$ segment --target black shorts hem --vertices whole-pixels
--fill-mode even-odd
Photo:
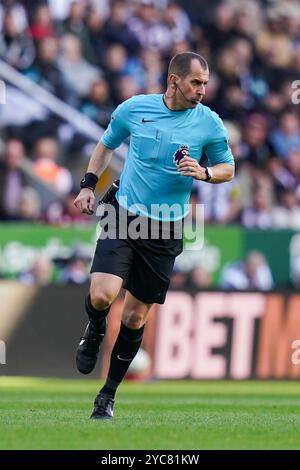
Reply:
[[[90,270],[90,274],[96,273],[111,274],[116,276],[120,278],[124,281],[124,280],[126,277],[126,276],[121,274],[121,273],[112,272],[112,270],[107,269],[99,269],[95,268],[92,266]]]
[[[145,304],[164,304],[167,292],[165,293],[164,298],[160,299],[161,300],[146,298],[141,298],[144,296],[142,296],[138,293],[134,292],[134,290],[133,289],[126,286],[123,286],[123,288],[132,294],[136,299]]]

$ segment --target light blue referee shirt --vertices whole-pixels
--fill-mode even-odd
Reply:
[[[120,180],[120,187],[117,193],[116,197],[120,205],[135,214],[139,214],[159,220],[178,220],[188,214],[189,200],[194,178],[181,175],[177,168],[180,159],[186,154],[199,161],[203,153],[207,155],[210,166],[220,163],[235,164],[228,142],[227,132],[221,120],[217,114],[200,103],[196,108],[179,111],[170,110],[164,103],[162,94],[135,95],[118,106],[112,115],[110,124],[100,140],[109,149],[115,149],[130,135],[130,143],[128,153]]]

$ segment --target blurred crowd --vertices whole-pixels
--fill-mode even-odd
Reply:
[[[260,251],[254,250],[247,253],[244,259],[226,263],[221,270],[216,280],[214,274],[202,263],[195,263],[190,270],[180,270],[176,264],[171,277],[170,286],[171,290],[187,290],[193,292],[205,289],[213,289],[245,291],[252,290],[268,291],[278,287],[293,288],[299,290],[300,286],[300,277],[299,262],[297,271],[291,274],[290,282],[279,286],[275,285],[272,273],[266,257]],[[89,270],[93,253],[84,252],[77,248],[73,247],[69,256],[63,258],[53,257],[37,250],[29,263],[13,273],[6,273],[0,267],[0,278],[15,279],[27,285],[44,285],[57,284],[63,285],[70,284],[77,285],[88,284],[90,280]]]
[[[218,186],[195,184],[194,192],[198,201],[205,204],[206,221],[217,223],[240,223],[246,227],[269,228],[300,228],[300,134],[298,101],[300,97],[300,2],[296,0],[267,1],[259,0],[200,0],[182,1],[152,0],[39,0],[32,2],[25,0],[2,0],[0,8],[0,57],[22,73],[105,128],[109,121],[112,110],[121,102],[134,94],[145,93],[160,93],[164,92],[168,60],[176,53],[189,50],[201,53],[209,62],[211,74],[204,101],[225,120],[237,166],[237,177],[230,183]],[[78,175],[72,172],[74,159],[88,148],[86,138],[75,132],[67,132],[65,124],[53,114],[44,120],[38,114],[35,120],[30,112],[24,122],[19,118],[26,106],[21,104],[9,112],[1,132],[0,203],[0,218],[8,220],[41,220],[52,223],[81,218],[72,208],[70,202],[74,185],[78,184]],[[62,202],[45,209],[39,202],[39,194],[24,180],[21,162],[25,154],[31,158],[35,175],[56,189]]]
[[[104,128],[109,123],[111,112],[120,102],[138,93],[163,93],[165,89],[167,66],[171,57],[177,53],[190,50],[201,53],[210,65],[210,78],[203,103],[217,112],[225,122],[236,163],[236,177],[232,182],[221,185],[194,183],[192,201],[205,204],[205,221],[217,224],[240,224],[249,228],[300,228],[300,0],[36,0],[2,0],[0,7],[0,58],[30,79]],[[89,223],[90,219],[74,210],[73,201],[81,174],[74,171],[74,162],[83,160],[82,171],[90,154],[91,142],[53,113],[44,115],[21,95],[19,90],[10,87],[8,91],[16,107],[10,109],[0,105],[0,220],[38,221],[52,224]],[[46,207],[35,184],[36,179],[42,181],[56,191],[58,198]],[[24,170],[25,156],[31,160],[33,180]]]

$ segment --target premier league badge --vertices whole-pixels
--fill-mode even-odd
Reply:
[[[173,158],[174,163],[178,166],[180,162],[185,156],[189,156],[189,147],[186,145],[180,145],[180,148],[174,153]]]

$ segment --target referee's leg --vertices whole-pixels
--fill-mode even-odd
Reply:
[[[106,381],[95,400],[95,408],[90,418],[97,419],[108,419],[113,417],[113,411],[114,399],[117,388],[122,381],[131,363],[138,351],[142,341],[144,328],[148,315],[150,309],[153,304],[147,304],[137,299],[127,290],[125,297],[121,324],[119,333],[115,343],[111,354],[110,365]]]
[[[94,272],[91,274],[91,278],[90,293],[91,303],[94,309],[98,312],[108,308],[117,296],[122,286],[123,280],[122,278],[116,275],[108,273],[102,273]]]
[[[111,304],[117,296],[121,288],[123,280],[121,277],[111,274],[105,273],[93,272],[91,276],[91,282],[90,291],[85,300],[85,306],[87,314],[89,318],[89,322],[82,337],[76,353],[76,362],[78,370],[84,374],[90,373],[94,368],[98,357],[99,349],[104,337],[106,330],[106,316],[108,315]]]

